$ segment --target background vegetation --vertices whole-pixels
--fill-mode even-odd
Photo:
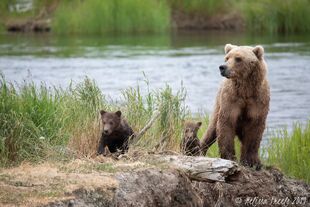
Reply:
[[[307,124],[308,125],[302,126],[299,124],[295,124],[294,128],[292,133],[288,133],[286,129],[283,129],[275,133],[274,137],[271,137],[270,146],[263,151],[265,155],[267,164],[279,167],[280,169],[288,175],[298,178],[303,179],[310,182],[310,127],[310,119]],[[278,138],[281,137],[281,139]]]
[[[197,15],[203,17],[210,18],[215,15],[224,17],[235,16],[244,22],[246,30],[252,32],[266,32],[272,34],[305,33],[310,31],[310,0],[263,0],[259,1],[249,0],[230,0],[226,1],[222,0],[151,0],[147,1],[141,0],[120,0],[116,1],[104,0],[91,0],[87,1],[79,0],[75,1],[63,0],[34,0],[34,10],[22,14],[8,11],[9,5],[15,1],[3,0],[0,3],[0,9],[1,23],[2,27],[8,21],[27,17],[31,19],[38,17],[46,12],[52,20],[52,29],[55,33],[68,34],[76,33],[81,34],[127,33],[157,33],[168,32],[173,26],[178,17],[171,14],[175,11],[180,11],[189,16]]]
[[[156,91],[148,91],[147,95],[142,95],[139,87],[124,89],[121,101],[117,102],[107,102],[104,96],[94,81],[86,77],[84,81],[75,85],[71,84],[66,89],[54,87],[49,87],[43,84],[37,86],[31,82],[25,82],[18,86],[6,81],[3,75],[0,81],[0,166],[9,166],[17,164],[23,161],[29,161],[36,162],[57,157],[72,155],[91,157],[95,155],[98,141],[100,136],[100,124],[99,109],[105,109],[111,111],[121,110],[136,133],[142,129],[156,110],[161,114],[155,123],[139,141],[132,146],[149,150],[171,150],[178,151],[182,135],[182,122],[189,119],[202,121],[203,125],[199,131],[199,138],[207,128],[208,114],[200,114],[192,115],[185,105],[186,93],[184,87],[174,93],[169,86]],[[310,183],[309,155],[310,143],[310,120],[305,127],[295,125],[293,132],[289,133],[284,130],[277,133],[270,139],[270,143],[262,151],[263,162],[268,165],[273,165],[278,167],[285,173],[291,176],[303,179]],[[217,143],[208,150],[208,157],[219,157]],[[240,145],[236,139],[237,153],[240,156]]]

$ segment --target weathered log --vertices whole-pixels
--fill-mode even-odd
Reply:
[[[141,137],[146,133],[149,128],[151,128],[151,127],[155,121],[156,121],[160,114],[159,111],[155,111],[152,116],[150,120],[148,122],[138,133],[128,139],[130,140],[129,142],[130,144],[134,144],[138,142]]]
[[[229,176],[233,175],[239,171],[237,163],[233,161],[217,158],[200,157],[184,156],[167,155],[163,156],[156,155],[155,158],[157,160],[162,164],[166,164],[171,167],[182,171],[186,173],[190,179],[194,180],[203,181],[217,181],[224,182]]]

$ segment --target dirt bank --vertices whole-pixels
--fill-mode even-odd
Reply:
[[[204,15],[200,13],[190,13],[182,11],[183,10],[174,9],[172,12],[172,19],[173,27],[177,30],[226,30],[231,31],[236,30],[241,31],[245,29],[245,23],[241,15],[236,12],[224,13],[225,14],[221,13],[220,12],[214,15],[208,16],[210,15]]]
[[[34,166],[26,164],[10,169],[2,169],[0,173],[0,206],[117,206],[236,206],[268,206],[309,206],[310,192],[310,186],[302,182],[287,178],[277,170],[272,168],[259,171],[244,168],[240,166],[229,174],[225,174],[226,178],[224,182],[208,181],[198,181],[189,176],[188,171],[184,171],[166,163],[158,162],[158,157],[166,158],[166,155],[140,155],[129,158],[124,157],[117,161],[110,158],[101,158],[85,160],[78,159],[67,163],[45,163]],[[203,157],[198,165],[203,167]],[[184,158],[176,156],[174,161]],[[192,158],[186,158],[187,162]]]

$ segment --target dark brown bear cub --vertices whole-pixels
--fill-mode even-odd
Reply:
[[[128,124],[125,119],[124,120],[121,116],[121,111],[118,111],[114,113],[112,112],[107,112],[103,110],[100,111],[103,127],[102,135],[101,137],[98,150],[98,154],[101,154],[106,155],[106,146],[111,153],[112,153],[120,151],[121,153],[125,153],[128,149],[128,140],[130,136],[134,133],[132,129]]]
[[[202,123],[200,122],[186,122],[184,126],[184,136],[181,143],[181,150],[183,154],[190,156],[199,156],[201,153],[200,146],[200,142],[197,136],[197,133]]]

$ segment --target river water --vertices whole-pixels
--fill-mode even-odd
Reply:
[[[0,35],[0,70],[5,76],[7,80],[21,82],[25,79],[30,79],[37,83],[44,82],[48,85],[58,85],[66,87],[72,79],[76,84],[87,76],[95,80],[105,94],[112,99],[120,99],[122,89],[139,84],[144,92],[146,91],[144,73],[148,79],[151,90],[161,88],[168,84],[176,91],[183,85],[187,91],[186,103],[192,112],[212,112],[215,98],[219,85],[223,78],[219,73],[218,66],[223,63],[224,52],[223,48],[226,43],[231,43],[241,45],[249,45],[262,44],[265,49],[265,56],[269,69],[268,76],[271,88],[271,108],[269,113],[267,125],[268,129],[273,129],[287,126],[290,130],[294,122],[306,123],[310,116],[310,36],[289,36],[281,37],[251,35],[227,33],[186,33],[175,35],[112,36],[107,37],[101,36],[55,36],[48,34],[43,35],[7,34]]]

